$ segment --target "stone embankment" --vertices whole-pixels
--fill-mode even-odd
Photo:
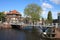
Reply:
[[[57,28],[55,31],[56,35],[55,38],[59,38],[60,40],[60,28]]]
[[[0,25],[0,29],[7,29],[11,28],[11,25],[9,24],[5,24],[1,23]]]
[[[9,29],[13,27],[8,23],[0,23],[0,29]],[[18,29],[21,29],[27,26],[27,24],[23,24],[25,25],[20,25],[20,28]]]

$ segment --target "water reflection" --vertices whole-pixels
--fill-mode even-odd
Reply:
[[[12,29],[6,29],[4,30],[0,30],[0,40],[26,40],[26,37],[25,32]]]
[[[2,29],[4,30],[0,30],[0,40],[37,40],[38,38],[34,35],[32,35],[34,34],[28,31],[22,30],[10,29]]]
[[[4,29],[0,30],[0,40],[41,40],[42,37],[42,40],[44,40],[46,39],[44,39],[43,39],[42,35],[39,35],[37,31],[34,29],[32,31],[24,30],[10,29]],[[48,40],[47,38],[46,40],[47,40]]]

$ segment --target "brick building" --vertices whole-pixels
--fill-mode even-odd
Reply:
[[[6,16],[5,17],[7,22],[10,23],[16,23],[21,21],[21,15],[18,11],[14,10],[10,11],[5,14]]]

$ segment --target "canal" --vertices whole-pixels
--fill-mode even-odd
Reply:
[[[0,32],[0,40],[40,40],[40,38],[33,34],[35,34],[33,31],[33,33],[30,31],[24,30],[12,29],[1,29]]]

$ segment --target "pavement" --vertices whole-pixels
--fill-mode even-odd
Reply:
[[[55,38],[60,38],[60,30],[59,29],[55,29],[55,34],[56,32]]]

